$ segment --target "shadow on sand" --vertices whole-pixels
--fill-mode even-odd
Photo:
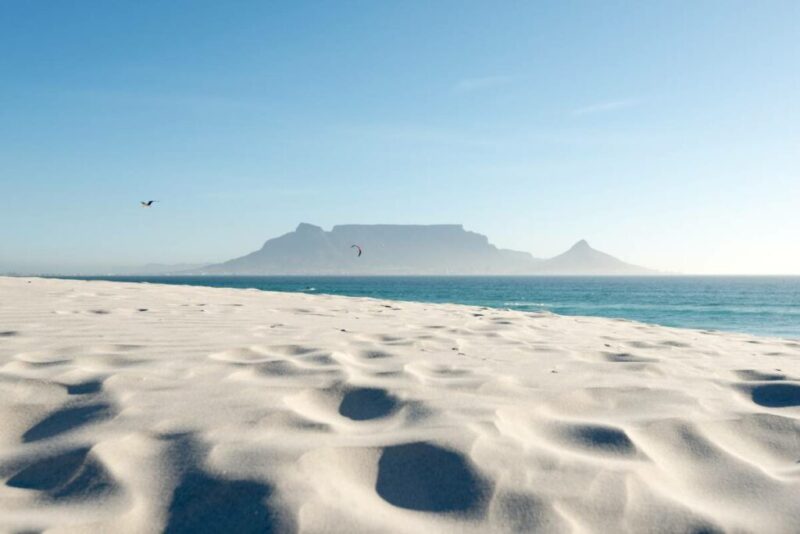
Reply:
[[[752,400],[757,404],[766,407],[776,407],[774,408],[800,406],[800,385],[789,383],[776,383],[753,386],[751,389]]]
[[[185,473],[174,493],[168,512],[168,521],[164,532],[172,534],[197,534],[226,532],[247,533],[267,533],[277,531],[271,510],[264,505],[271,492],[270,486],[250,481],[220,479],[198,470],[193,470]]]
[[[367,420],[379,418],[389,415],[394,411],[397,405],[397,400],[383,389],[373,388],[361,388],[351,390],[346,392],[339,407],[339,413],[344,416],[354,420]]]
[[[90,453],[89,447],[74,449],[51,456],[37,459],[15,474],[7,482],[7,486],[45,492],[50,499],[88,499],[111,494],[118,489],[101,464]]]
[[[384,449],[378,464],[377,493],[388,502],[396,506],[408,509],[431,512],[455,512],[475,514],[483,510],[489,491],[488,485],[476,474],[465,457],[455,452],[424,442],[417,442],[387,447]]]
[[[113,414],[110,404],[100,403],[87,406],[64,408],[53,413],[29,429],[23,436],[23,442],[32,442],[52,437],[72,430],[78,427],[111,418]]]

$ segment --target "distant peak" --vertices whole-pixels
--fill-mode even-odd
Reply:
[[[296,230],[298,232],[323,232],[322,228],[318,226],[303,222],[301,222],[298,226]]]
[[[571,248],[573,250],[589,249],[591,248],[589,244],[585,239],[581,239],[581,240],[574,244]]]

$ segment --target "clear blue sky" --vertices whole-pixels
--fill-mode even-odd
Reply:
[[[800,273],[800,1],[642,2],[418,2],[112,1],[4,0],[0,2],[0,181],[4,204],[0,217],[0,270],[212,261],[238,256],[305,221],[327,227],[342,223],[458,223],[487,235],[497,245],[549,257],[580,239],[629,261],[665,270],[712,273]],[[139,209],[142,198],[162,201],[152,210]]]

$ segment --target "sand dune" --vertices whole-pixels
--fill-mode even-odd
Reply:
[[[431,532],[800,532],[800,342],[735,334],[666,328],[627,321],[317,295],[268,293],[251,290],[11,278],[0,278],[0,530],[12,532]]]

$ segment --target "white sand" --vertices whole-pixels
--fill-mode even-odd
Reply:
[[[0,530],[70,532],[262,532],[266,531],[339,532],[800,532],[800,342],[660,327],[626,321],[351,298],[225,289],[0,277]]]

